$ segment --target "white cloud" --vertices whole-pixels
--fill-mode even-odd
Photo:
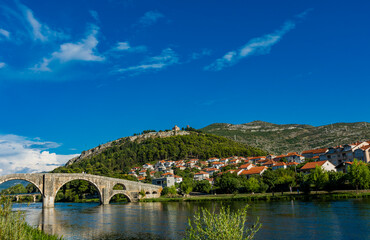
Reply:
[[[115,45],[117,46],[112,49],[115,51],[120,51],[137,52],[145,52],[147,50],[146,46],[141,46],[131,47],[129,43],[130,42],[119,42]]]
[[[136,66],[133,66],[125,68],[121,68],[116,71],[119,72],[134,72],[138,73],[143,72],[150,70],[158,70],[163,69],[171,65],[173,65],[179,63],[179,59],[177,54],[170,48],[167,48],[162,51],[160,55],[148,58],[140,64]]]
[[[0,172],[2,175],[14,173],[29,173],[50,171],[57,167],[65,164],[71,158],[78,156],[78,154],[61,155],[47,151],[51,148],[55,148],[60,146],[59,144],[52,142],[45,142],[35,139],[29,139],[25,137],[14,135],[0,135]]]
[[[5,67],[7,65],[3,62],[0,62],[0,69]]]
[[[90,10],[89,12],[92,17],[98,22],[100,22],[99,16],[97,12],[93,10]]]
[[[1,40],[1,36],[6,38],[7,39],[11,38],[10,37],[10,32],[4,29],[1,29],[0,27],[0,38]]]
[[[250,56],[268,54],[271,50],[272,46],[279,42],[284,35],[295,27],[295,23],[292,21],[286,21],[281,28],[272,33],[265,35],[261,37],[252,39],[245,45],[239,49],[228,52],[223,57],[218,59],[213,63],[205,67],[204,69],[207,70],[219,71],[226,67],[234,65],[242,59]]]
[[[53,30],[46,24],[42,23],[38,20],[35,17],[32,10],[25,6],[25,5],[18,3],[19,8],[21,9],[30,27],[30,32],[32,32],[33,40],[38,40],[42,42],[45,42],[54,39],[63,39],[69,37],[60,31]]]
[[[156,23],[159,19],[164,18],[164,15],[158,11],[154,10],[156,11],[149,11],[145,13],[143,17],[141,17],[139,21],[139,25],[141,25],[145,27],[150,26]]]
[[[51,71],[49,65],[52,61],[57,60],[61,62],[66,62],[75,60],[78,61],[104,61],[105,59],[104,57],[97,53],[97,46],[99,42],[96,37],[98,33],[99,28],[97,26],[93,25],[85,38],[78,42],[74,43],[65,43],[61,45],[59,50],[52,53],[50,58],[43,58],[43,61],[32,68],[35,71]]]

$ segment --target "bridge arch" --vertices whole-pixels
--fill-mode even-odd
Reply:
[[[17,180],[21,180],[26,181],[34,185],[38,190],[42,195],[43,193],[42,189],[43,190],[42,186],[36,183],[37,182],[33,180],[28,177],[24,176],[26,177],[18,176],[13,176],[15,177],[11,177],[0,179],[0,184],[10,181]]]
[[[101,204],[103,201],[102,191],[98,185],[95,182],[88,178],[79,177],[75,177],[77,178],[69,179],[65,180],[61,182],[57,185],[53,194],[54,194],[53,199],[54,197],[54,201],[56,200],[57,194],[62,187],[67,184],[73,181],[79,180],[88,182],[90,184],[94,186],[98,193],[99,197],[99,200]]]
[[[123,195],[130,201],[128,202],[132,202],[132,199],[130,195],[122,191],[118,191],[120,192],[116,192],[111,195],[109,199],[108,203],[111,201],[114,196],[119,195]]]

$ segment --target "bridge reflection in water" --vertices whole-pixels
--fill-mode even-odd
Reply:
[[[152,239],[153,236],[160,236],[160,239],[166,239],[165,235],[170,239],[177,238],[179,231],[183,231],[187,221],[189,210],[184,211],[185,216],[181,216],[181,212],[178,204],[141,203],[139,203],[101,205],[90,203],[85,204],[81,203],[56,203],[55,208],[42,208],[38,202],[38,208],[34,208],[24,207],[27,222],[35,226],[47,233],[62,236],[66,239],[125,239],[129,236],[136,237],[140,237],[140,239]]]

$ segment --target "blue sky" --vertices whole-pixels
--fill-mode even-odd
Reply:
[[[0,164],[1,174],[12,172],[28,172],[50,169],[82,151],[103,143],[147,129],[167,129],[175,125],[199,128],[215,122],[242,123],[258,120],[280,123],[303,123],[317,126],[337,122],[370,121],[370,109],[368,105],[370,40],[369,15],[370,2],[362,1],[209,1],[106,0],[62,1],[25,1],[3,0],[0,5]]]

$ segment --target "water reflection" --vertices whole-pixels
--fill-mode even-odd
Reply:
[[[15,209],[26,211],[26,219],[30,224],[38,227],[48,233],[60,235],[67,239],[182,239],[187,223],[187,219],[193,215],[199,208],[217,209],[221,207],[221,202],[186,203],[130,203],[123,205],[114,204],[102,206],[93,203],[85,204],[77,204],[57,203],[54,209],[42,209],[41,203],[35,203],[28,206],[24,204],[14,204]],[[322,202],[303,202],[297,201],[275,202],[262,202],[250,203],[249,212],[249,224],[254,223],[258,216],[263,226],[256,236],[257,239],[370,239],[370,200],[350,200],[346,201]],[[228,205],[233,211],[242,208],[248,203],[241,201],[225,202],[222,205]]]

